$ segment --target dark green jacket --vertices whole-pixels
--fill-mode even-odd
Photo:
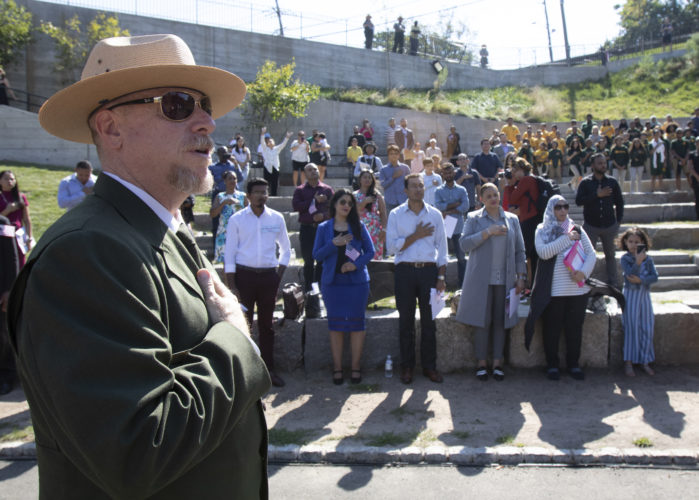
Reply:
[[[242,332],[228,323],[212,324],[195,277],[196,264],[182,243],[142,201],[115,180],[101,174],[93,195],[62,217],[45,233],[17,280],[11,294],[8,316],[11,340],[18,356],[18,369],[31,411],[36,438],[41,498],[61,499],[142,498],[267,498],[266,460],[267,438],[265,421],[260,400],[271,384],[264,364]]]

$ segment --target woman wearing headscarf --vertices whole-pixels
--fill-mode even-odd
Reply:
[[[524,243],[517,216],[504,211],[500,205],[500,195],[496,186],[489,182],[480,187],[480,199],[485,207],[469,214],[463,229],[460,243],[463,250],[469,253],[461,297],[455,320],[475,327],[475,352],[478,362],[476,376],[481,382],[488,379],[487,365],[489,340],[492,335],[492,376],[497,381],[504,380],[503,364],[504,356],[505,329],[514,327],[518,320],[516,311],[512,316],[506,313],[506,295],[514,287],[519,295],[524,287],[526,270]]]
[[[551,380],[559,380],[560,376],[558,350],[558,344],[561,328],[565,330],[566,342],[566,366],[572,378],[579,380],[584,380],[584,373],[579,365],[583,325],[588,294],[590,287],[584,282],[592,273],[596,260],[596,255],[589,238],[581,226],[575,224],[568,214],[569,204],[562,195],[553,195],[548,202],[543,221],[537,228],[535,235],[535,246],[539,257],[539,261],[533,287],[530,311],[525,326],[525,345],[528,349],[534,333],[535,320],[541,316],[543,320],[543,339],[547,365],[547,377]],[[570,270],[564,261],[577,242],[582,246],[581,261]]]

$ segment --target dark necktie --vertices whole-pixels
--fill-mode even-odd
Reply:
[[[201,253],[191,232],[185,224],[181,224],[176,233],[177,237],[183,244],[199,269],[205,268],[204,262]]]

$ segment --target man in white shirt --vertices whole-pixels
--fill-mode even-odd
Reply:
[[[281,278],[290,260],[290,242],[282,214],[266,206],[268,182],[262,179],[252,179],[246,184],[249,206],[230,217],[227,228],[224,255],[224,269],[228,286],[239,299],[246,310],[248,323],[252,325],[254,307],[257,303],[257,313],[259,340],[261,355],[269,371],[272,384],[278,387],[285,386],[284,380],[274,371],[274,339],[273,316],[276,298]],[[277,245],[279,249],[279,258],[277,258]]]
[[[410,174],[405,177],[404,185],[408,200],[389,213],[386,242],[389,253],[395,255],[395,271],[394,275],[396,303],[399,313],[400,348],[401,352],[401,381],[406,384],[412,383],[415,362],[415,299],[419,300],[421,332],[421,363],[424,375],[433,382],[440,383],[444,380],[436,368],[436,325],[432,315],[430,300],[431,288],[444,293],[447,258],[447,241],[441,212],[423,201],[425,187],[420,174]]]
[[[260,142],[261,154],[264,162],[263,175],[264,179],[269,182],[269,191],[271,196],[277,196],[277,190],[280,167],[280,152],[286,145],[292,133],[291,130],[287,132],[284,139],[281,144],[277,145],[272,137],[267,135],[267,127],[262,127],[261,131]]]
[[[97,178],[92,172],[92,164],[88,161],[84,160],[77,163],[74,173],[62,179],[59,185],[57,199],[59,207],[63,208],[67,211],[78,205],[87,195],[92,194],[94,185]]]

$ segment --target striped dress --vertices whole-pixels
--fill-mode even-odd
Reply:
[[[650,285],[658,280],[658,275],[651,257],[647,256],[639,267],[636,263],[634,254],[626,253],[621,259],[621,265],[624,276],[624,286],[623,291],[626,303],[623,315],[624,337],[624,361],[630,361],[637,364],[647,364],[655,360],[653,343],[654,323],[654,316],[650,293]],[[643,281],[639,284],[630,283],[628,279],[629,274],[637,276]]]

